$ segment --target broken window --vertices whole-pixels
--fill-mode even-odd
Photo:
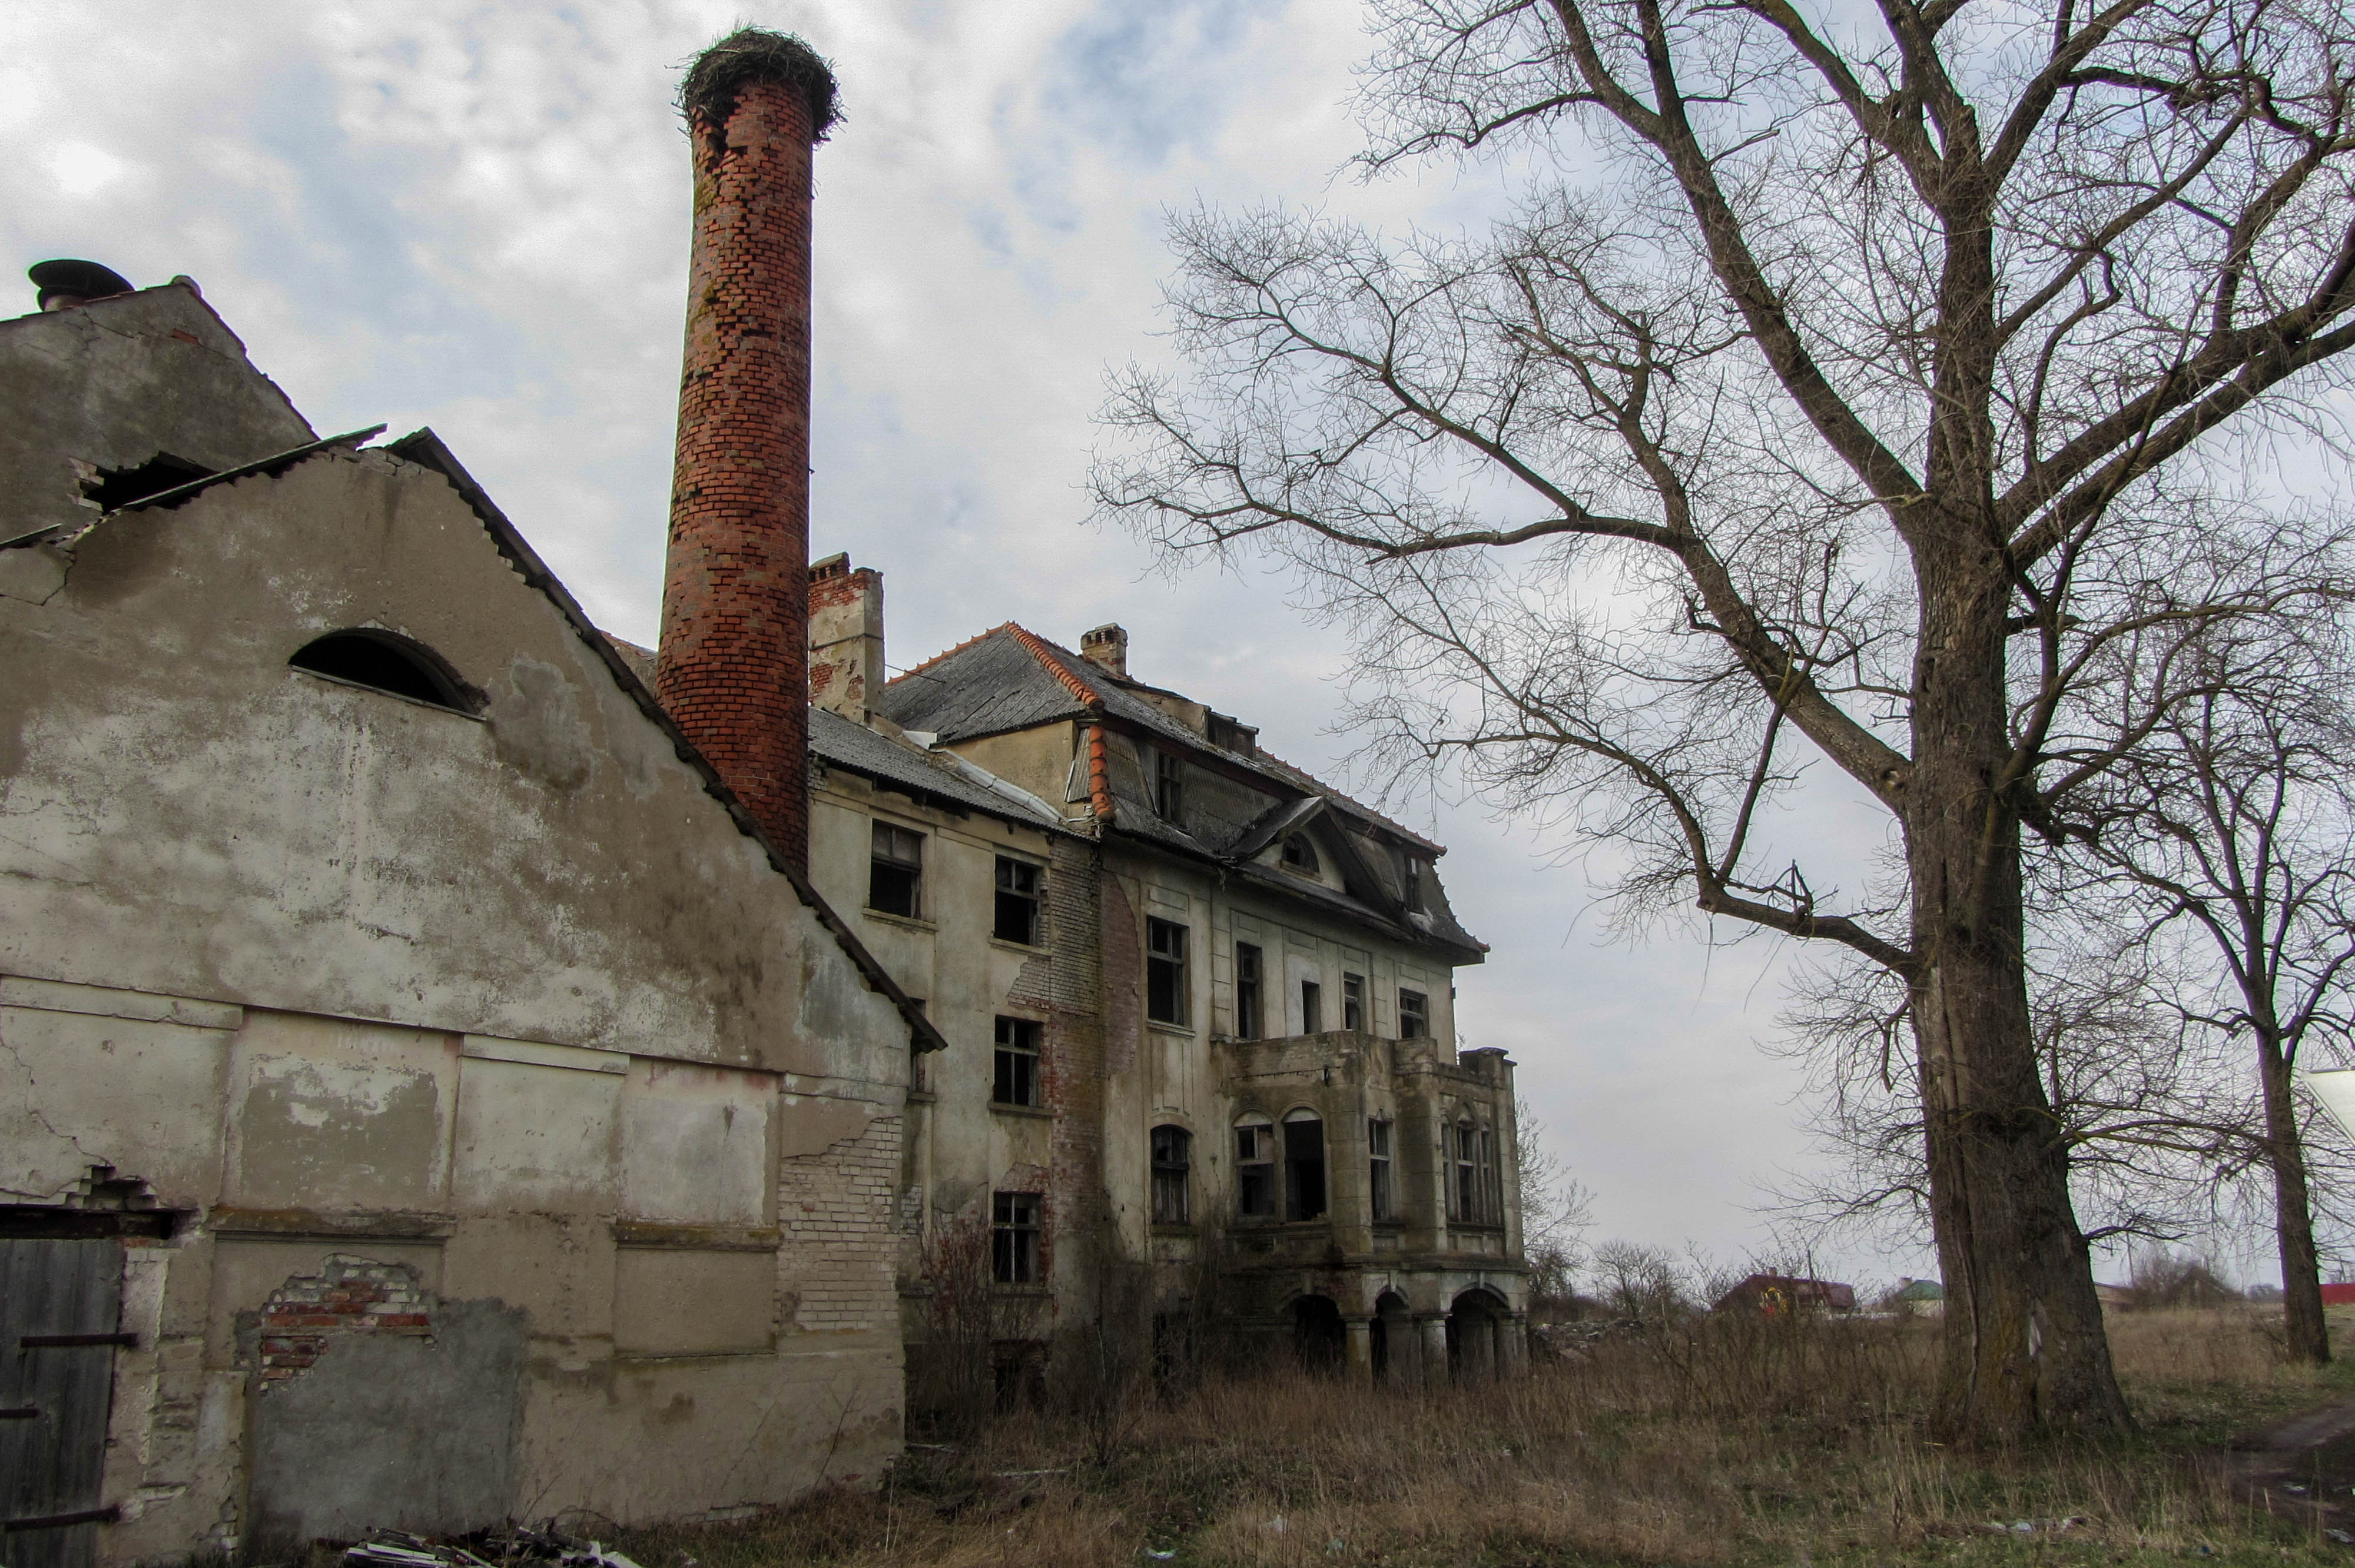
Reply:
[[[1360,1033],[1366,1029],[1365,1006],[1365,980],[1363,975],[1346,973],[1342,976],[1343,996],[1343,1029]]]
[[[1158,748],[1156,752],[1156,804],[1158,814],[1167,821],[1177,822],[1182,814],[1183,801],[1182,765],[1175,752]]]
[[[921,917],[922,848],[924,835],[879,821],[872,825],[872,853],[868,907],[877,912],[911,918]]]
[[[1424,993],[1401,988],[1399,992],[1399,1037],[1402,1039],[1424,1038],[1428,1035],[1428,1000]]]
[[[1254,945],[1238,942],[1235,948],[1236,983],[1234,1033],[1238,1039],[1252,1040],[1260,1038],[1262,1033],[1262,949]]]
[[[1478,1131],[1467,1119],[1455,1128],[1453,1139],[1455,1150],[1454,1218],[1467,1224],[1481,1223],[1480,1199],[1481,1190],[1478,1170]]]
[[[1321,1012],[1321,984],[1312,980],[1302,980],[1301,985],[1301,1033],[1315,1034],[1322,1032]]]
[[[1393,1123],[1385,1119],[1370,1119],[1368,1124],[1368,1145],[1369,1184],[1369,1218],[1377,1223],[1394,1219],[1391,1172]]]
[[[1040,1105],[1039,1041],[1042,1026],[1036,1021],[1001,1016],[996,1019],[996,1043],[993,1100],[1000,1104],[1028,1107]]]
[[[410,640],[373,629],[359,629],[329,633],[305,645],[290,658],[289,665],[347,683],[462,713],[473,713],[474,705],[457,679],[431,651]]]
[[[1242,1217],[1271,1218],[1275,1214],[1275,1192],[1273,1176],[1273,1128],[1263,1120],[1238,1125],[1235,1129],[1237,1177],[1237,1212]]]
[[[1284,840],[1282,853],[1282,863],[1287,867],[1314,875],[1319,869],[1318,858],[1313,844],[1305,835],[1294,834]]]
[[[1190,1134],[1182,1127],[1166,1125],[1154,1128],[1149,1138],[1152,1182],[1152,1218],[1155,1224],[1187,1224],[1190,1220],[1189,1193]]]
[[[1326,1181],[1322,1122],[1315,1112],[1303,1109],[1288,1113],[1284,1121],[1285,1219],[1295,1223],[1322,1219],[1326,1212]]]
[[[1423,868],[1421,861],[1412,855],[1402,856],[1402,902],[1407,911],[1421,912],[1425,908],[1423,884]]]
[[[997,1192],[993,1195],[992,1245],[993,1277],[998,1285],[1029,1285],[1039,1283],[1041,1277],[1039,1251],[1040,1231],[1039,1216],[1040,1200],[1038,1194]]]
[[[1179,923],[1147,916],[1147,1016],[1151,1021],[1182,1026],[1188,1023],[1187,927]]]
[[[995,936],[998,939],[1028,946],[1039,946],[1041,928],[1041,870],[1034,864],[999,855],[996,860]]]

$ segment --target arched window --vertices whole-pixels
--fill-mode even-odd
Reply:
[[[1316,874],[1319,868],[1319,861],[1313,842],[1304,834],[1295,833],[1284,840],[1282,851],[1282,863],[1284,866],[1310,874]]]
[[[1241,1118],[1234,1128],[1236,1171],[1236,1206],[1239,1216],[1248,1218],[1273,1218],[1276,1213],[1274,1175],[1274,1128],[1263,1115]]]
[[[356,629],[329,633],[305,645],[289,659],[290,665],[328,677],[461,713],[473,713],[475,705],[464,683],[439,656],[419,642],[377,629]]]
[[[1190,1223],[1189,1185],[1191,1136],[1185,1128],[1171,1124],[1154,1127],[1149,1137],[1152,1181],[1152,1218],[1155,1224],[1182,1225]]]
[[[1285,1220],[1301,1223],[1324,1218],[1327,1207],[1325,1153],[1321,1118],[1313,1110],[1302,1108],[1288,1112],[1284,1118]]]

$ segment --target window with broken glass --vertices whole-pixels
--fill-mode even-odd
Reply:
[[[1285,1219],[1294,1223],[1322,1219],[1327,1208],[1325,1154],[1322,1122],[1313,1112],[1302,1110],[1286,1114],[1283,1127],[1284,1153]]]
[[[1378,1223],[1394,1219],[1391,1169],[1393,1124],[1391,1120],[1376,1118],[1368,1122],[1368,1142],[1370,1219]]]
[[[1042,873],[1037,865],[1000,855],[996,860],[996,883],[994,935],[997,939],[1029,946],[1040,945],[1042,899],[1041,895]]]
[[[1256,945],[1238,942],[1235,947],[1235,1009],[1234,1032],[1237,1039],[1252,1040],[1260,1038],[1262,1033],[1262,949]]]
[[[1417,1039],[1428,1036],[1428,1001],[1425,993],[1401,988],[1399,992],[1399,1037],[1402,1039]]]
[[[868,908],[876,912],[911,918],[921,918],[921,893],[923,834],[878,821],[873,823]]]
[[[1150,1146],[1153,1224],[1180,1225],[1190,1223],[1189,1190],[1190,1135],[1183,1127],[1165,1125],[1152,1128]]]
[[[1187,968],[1188,927],[1178,923],[1147,916],[1147,1019],[1181,1027],[1188,1022],[1188,985]]]
[[[1477,1208],[1479,1191],[1476,1128],[1467,1119],[1454,1129],[1455,1179],[1452,1192],[1452,1217],[1465,1224],[1478,1223]]]
[[[1001,1285],[1031,1285],[1040,1282],[1040,1200],[1038,1194],[997,1192],[993,1195],[993,1278]]]
[[[1273,1126],[1263,1121],[1241,1124],[1234,1128],[1237,1174],[1237,1214],[1248,1218],[1273,1218],[1275,1212],[1275,1197],[1273,1152],[1274,1139]]]
[[[1365,1009],[1365,980],[1363,976],[1346,972],[1342,978],[1343,998],[1343,1029],[1360,1033],[1366,1028]]]
[[[1184,802],[1182,765],[1176,753],[1167,750],[1156,750],[1156,809],[1162,818],[1174,823],[1181,818]]]
[[[998,1104],[1034,1107],[1040,1104],[1039,1041],[1042,1027],[1037,1021],[1001,1016],[996,1019],[996,1041],[993,1101]]]
[[[1316,874],[1319,868],[1318,857],[1313,843],[1305,835],[1295,834],[1284,840],[1281,859],[1285,867],[1309,874]]]

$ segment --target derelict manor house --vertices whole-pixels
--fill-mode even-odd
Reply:
[[[699,58],[685,89],[697,194],[678,440],[658,647],[641,651],[602,632],[438,436],[315,431],[186,278],[144,290],[88,261],[36,267],[38,311],[0,323],[0,1510],[10,1568],[83,1568],[588,1510],[620,1521],[722,1517],[830,1484],[873,1484],[902,1448],[908,1348],[931,1335],[944,1257],[976,1258],[1003,1330],[986,1349],[1010,1394],[1048,1383],[1075,1348],[1129,1334],[1180,1356],[1204,1320],[1340,1370],[1406,1380],[1509,1370],[1524,1352],[1512,1067],[1498,1051],[1456,1051],[1454,971],[1484,952],[1450,914],[1434,845],[1266,754],[1248,726],[1130,674],[1117,626],[1065,647],[1007,625],[886,681],[881,576],[807,556],[810,234],[812,153],[831,121],[831,77],[799,43],[747,31]]]

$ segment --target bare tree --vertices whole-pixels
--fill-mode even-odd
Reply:
[[[2243,1139],[2219,1151],[2226,1167],[2261,1162],[2271,1176],[2288,1353],[2316,1364],[2329,1360],[2308,1170],[2292,1080],[2304,1044],[2319,1034],[2346,1039],[2355,962],[2355,792],[2346,764],[2355,747],[2355,718],[2344,695],[2351,671],[2335,619],[2317,615],[2208,629],[2195,637],[2121,645],[2117,684],[2176,688],[2136,750],[2072,802],[2068,825],[2086,875],[2073,884],[2081,909],[2103,890],[2118,895],[2117,917],[2152,980],[2148,989],[2186,1029],[2229,1042],[2254,1055],[2258,1102]]]
[[[2049,833],[2070,796],[2139,743],[2150,714],[2113,715],[2099,743],[2078,686],[2090,663],[2136,630],[2260,612],[2307,586],[2291,559],[2190,548],[2184,524],[2235,428],[2295,423],[2355,341],[2350,20],[2336,0],[2114,0],[2097,8],[1914,0],[1811,17],[1781,0],[1374,0],[1380,47],[1364,79],[1372,172],[1432,154],[1496,158],[1524,184],[1516,215],[1480,238],[1384,239],[1343,222],[1278,211],[1179,221],[1173,336],[1196,373],[1182,384],[1132,372],[1107,413],[1135,441],[1098,467],[1100,506],[1176,552],[1264,547],[1290,559],[1358,633],[1374,715],[1508,804],[1560,803],[1614,846],[1634,908],[1689,898],[1706,915],[1848,948],[1902,981],[1923,1114],[1925,1184],[1949,1294],[1941,1424],[1980,1441],[2126,1421],[2068,1185],[2070,1156],[2041,1076],[2024,968],[2023,830]],[[1775,852],[1764,810],[1817,760],[1892,823],[1905,873],[1890,901],[1844,901],[1834,878]]]

